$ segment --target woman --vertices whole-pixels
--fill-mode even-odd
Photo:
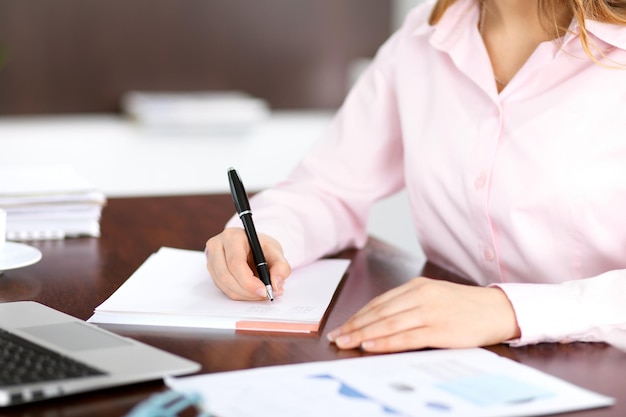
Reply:
[[[350,246],[362,246],[366,239],[366,220],[371,203],[406,187],[418,237],[429,260],[481,285],[472,287],[419,277],[378,297],[327,336],[341,348],[359,348],[376,353],[433,347],[470,347],[505,342],[518,345],[541,342],[614,341],[626,332],[626,140],[626,1],[540,0],[444,0],[420,5],[409,14],[402,28],[387,41],[348,97],[319,143],[284,182],[252,199],[256,222],[270,267],[275,294],[282,295],[282,285],[292,268]],[[207,266],[217,286],[234,299],[261,299],[265,291],[246,261],[249,251],[244,234],[234,218],[223,232],[207,242]]]

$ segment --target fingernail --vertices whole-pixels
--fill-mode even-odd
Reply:
[[[282,289],[282,288],[284,281],[281,277],[275,277],[274,280],[274,285],[276,289]]]
[[[330,342],[334,342],[337,337],[338,335],[339,337],[340,331],[337,329],[332,331],[327,334],[327,338]]]
[[[258,288],[255,292],[258,296],[263,297],[267,297],[267,290],[264,288]]]
[[[365,350],[369,350],[373,348],[375,346],[375,342],[370,340],[371,341],[366,341],[362,342],[361,347],[361,349]]]
[[[342,335],[335,339],[335,343],[340,347],[348,345],[350,343],[351,339],[350,335]]]

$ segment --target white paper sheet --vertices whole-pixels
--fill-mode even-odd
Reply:
[[[284,285],[285,295],[277,298],[273,301],[235,301],[228,298],[214,285],[206,267],[204,252],[164,247],[149,257],[131,277],[108,299],[95,309],[95,313],[88,321],[96,323],[108,323],[150,325],[304,332],[316,331],[349,264],[347,259],[324,259],[302,268],[295,269]]]
[[[352,416],[391,417],[412,416],[481,417],[536,416],[576,410],[601,407],[613,404],[613,399],[581,388],[483,349],[438,350],[382,355],[353,359],[270,367],[178,378],[168,378],[165,383],[172,389],[183,392],[196,392],[203,396],[206,409],[217,415],[232,417],[255,417],[259,415],[270,415],[274,417]]]

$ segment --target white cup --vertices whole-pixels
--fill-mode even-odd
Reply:
[[[6,211],[0,208],[0,255],[4,247],[6,240]]]

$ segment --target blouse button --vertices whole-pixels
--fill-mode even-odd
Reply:
[[[490,248],[485,248],[483,252],[483,255],[485,260],[490,262],[494,260],[495,259],[495,255],[492,249]]]
[[[480,189],[484,187],[486,182],[486,177],[485,173],[482,173],[475,179],[474,184],[476,189]]]

